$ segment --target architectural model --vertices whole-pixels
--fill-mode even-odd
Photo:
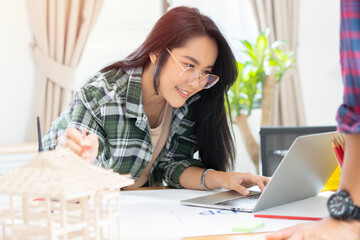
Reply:
[[[56,150],[41,152],[32,160],[25,165],[5,175],[0,177],[0,239],[115,239],[119,239],[120,233],[120,195],[120,188],[133,184],[133,180],[126,176],[120,175],[112,171],[86,163],[83,159],[69,149],[63,148]]]

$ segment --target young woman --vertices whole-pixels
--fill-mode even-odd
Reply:
[[[171,9],[159,19],[142,45],[126,58],[103,69],[89,80],[74,96],[74,102],[53,124],[43,140],[44,149],[55,149],[57,145],[69,147],[89,161],[123,174],[131,174],[136,180],[133,187],[160,185],[164,180],[169,185],[177,188],[206,189],[224,188],[236,190],[244,195],[248,195],[247,187],[258,185],[262,191],[269,179],[249,173],[225,172],[232,168],[234,159],[234,147],[227,119],[225,105],[226,93],[237,77],[236,61],[228,44],[213,21],[200,13],[197,9],[185,7]],[[192,157],[198,150],[200,160]],[[89,134],[85,136],[80,133],[84,129]]]

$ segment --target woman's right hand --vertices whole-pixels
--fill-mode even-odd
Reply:
[[[87,162],[92,163],[94,162],[97,156],[98,152],[99,145],[98,136],[95,134],[88,134],[83,140],[83,136],[76,128],[70,127],[66,130],[65,134],[57,139],[58,143],[58,147],[65,147],[69,148],[77,154],[85,159]]]

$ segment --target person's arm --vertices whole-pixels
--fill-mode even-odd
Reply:
[[[85,107],[82,101],[76,97],[73,103],[53,122],[51,127],[45,135],[42,140],[44,150],[51,150],[60,147],[65,147],[69,148],[87,161],[93,163],[97,157],[99,152],[101,152],[103,148],[103,141],[98,141],[103,139],[104,132],[94,117],[94,113]],[[86,133],[86,137],[84,139],[81,133],[82,129],[85,129]],[[101,144],[100,150],[99,148],[99,144]]]
[[[349,192],[351,197],[353,201],[356,205],[360,206],[360,179],[359,175],[360,165],[360,134],[345,134],[345,151],[343,167],[341,175],[340,188]]]
[[[181,135],[174,134],[174,136],[171,142],[168,152],[164,154],[164,159],[157,166],[164,171],[165,180],[168,185],[178,188],[184,188],[200,190],[205,190],[201,185],[201,179],[206,167],[201,160],[193,158],[194,151],[196,150],[196,139],[193,128],[188,128],[184,131],[181,131]],[[204,176],[204,186],[208,189],[224,188],[230,190],[235,190],[242,194],[247,195],[248,193],[247,188],[256,185],[258,185],[262,191],[270,179],[265,177],[259,176],[249,173],[238,173],[208,170]]]
[[[205,187],[209,189],[224,188],[230,190],[234,190],[238,192],[243,195],[249,195],[249,191],[246,189],[255,185],[259,186],[260,190],[263,191],[266,185],[269,181],[269,178],[255,175],[251,173],[227,172],[211,170],[207,171],[204,179],[204,183]],[[204,189],[201,185],[201,179],[203,174],[206,169],[204,169],[197,167],[193,166],[186,168],[180,176],[179,180],[181,185],[185,188],[194,189]]]

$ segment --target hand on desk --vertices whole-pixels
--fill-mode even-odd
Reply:
[[[265,187],[268,183],[270,179],[267,177],[260,176],[247,172],[249,173],[227,172],[222,172],[216,171],[217,175],[216,179],[217,178],[222,188],[224,188],[228,190],[234,190],[238,192],[243,195],[248,195],[249,193],[250,192],[246,189],[248,188],[256,185],[263,191]]]
[[[96,158],[98,153],[99,143],[98,138],[96,134],[89,134],[86,136],[82,136],[82,134],[76,129],[71,127],[67,129],[65,134],[57,139],[58,143],[58,147],[68,147],[80,156],[84,158],[87,162],[92,163],[93,163]]]
[[[328,240],[332,239],[337,240],[358,240],[360,235],[360,221],[352,220],[345,221],[341,221],[335,220],[331,218],[327,218],[327,219],[317,222],[308,223],[304,224],[299,224],[295,226],[283,229],[276,232],[267,234],[266,237],[267,240],[283,240],[287,239],[292,240]]]

